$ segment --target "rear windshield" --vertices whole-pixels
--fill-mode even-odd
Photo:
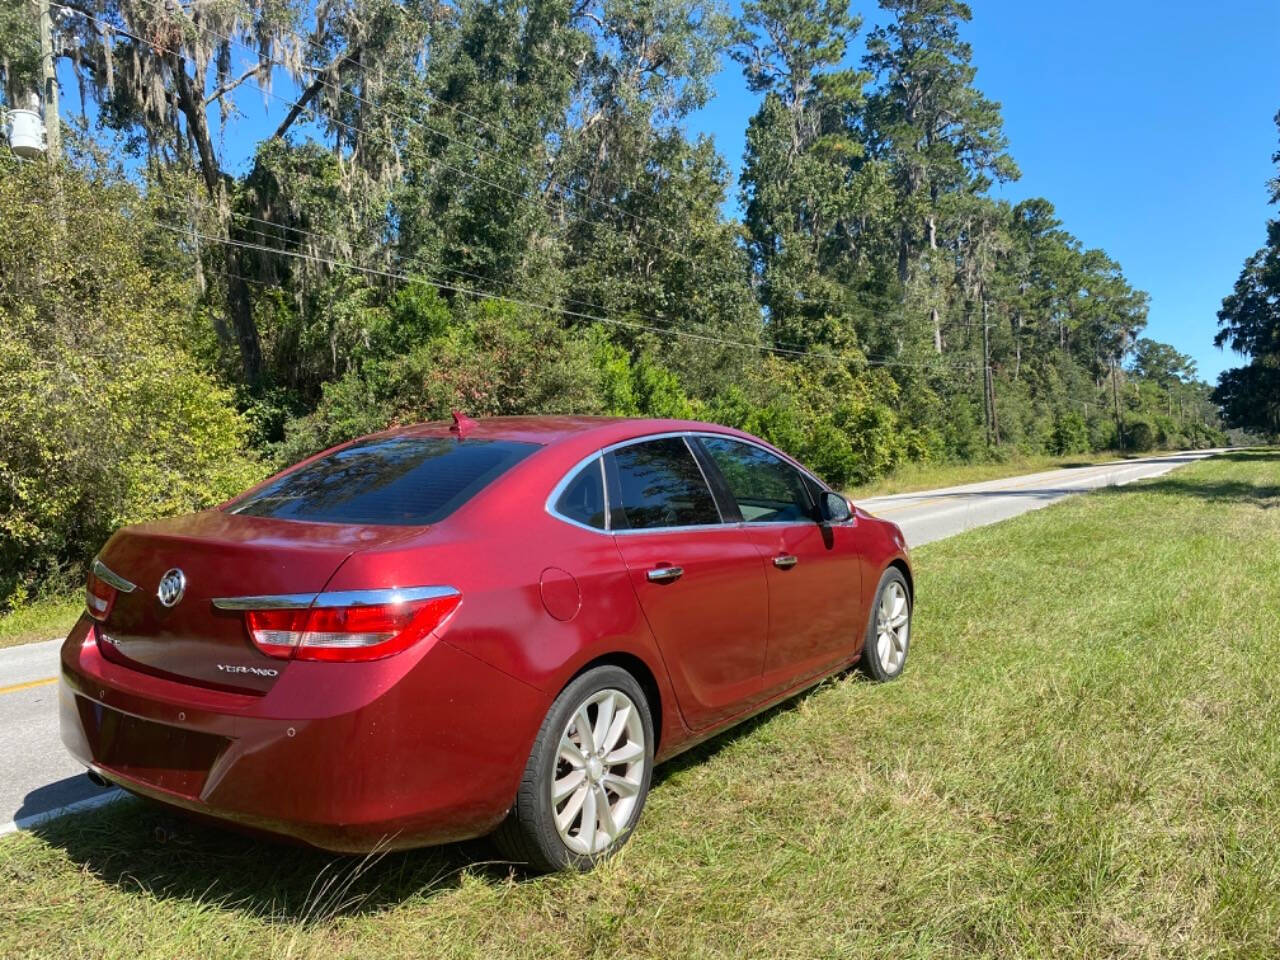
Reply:
[[[535,444],[495,440],[400,436],[360,442],[333,453],[287,475],[230,505],[229,513],[305,521],[381,525],[427,525],[442,520],[504,472],[537,449]]]

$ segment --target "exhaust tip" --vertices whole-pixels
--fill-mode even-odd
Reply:
[[[90,769],[86,773],[87,778],[96,786],[105,788],[113,785],[100,774],[94,770]]]

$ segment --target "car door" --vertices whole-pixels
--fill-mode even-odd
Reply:
[[[642,608],[661,650],[683,717],[692,730],[705,729],[740,712],[759,700],[768,634],[768,607],[764,562],[752,540],[738,524],[725,524],[698,461],[683,436],[665,436],[622,445],[606,452],[605,465],[611,529]]]
[[[820,523],[812,491],[817,484],[794,466],[764,447],[726,436],[703,435],[695,440],[735,501],[745,528],[764,560],[769,599],[769,633],[762,686],[765,696],[784,689],[853,655],[864,625],[860,617],[861,566],[854,525]]]

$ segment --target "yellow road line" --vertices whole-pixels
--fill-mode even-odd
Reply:
[[[48,685],[57,682],[58,677],[50,677],[12,685],[5,687],[0,687],[0,695],[16,692]]]

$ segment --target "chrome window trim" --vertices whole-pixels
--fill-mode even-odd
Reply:
[[[552,490],[545,503],[545,512],[559,521],[595,534],[616,536],[750,527],[754,528],[776,526],[809,526],[819,523],[813,520],[791,520],[750,523],[746,521],[718,523],[632,529],[612,529],[610,525],[610,509],[608,484],[604,469],[605,454],[639,443],[676,437],[683,439],[688,449],[690,437],[701,438],[705,437],[736,441],[755,447],[780,459],[813,481],[823,491],[836,492],[805,467],[781,452],[759,441],[734,434],[703,430],[682,430],[649,434],[620,441],[600,448],[576,463],[565,474]],[[605,506],[605,529],[592,527],[562,515],[554,509],[554,504],[570,481],[576,477],[579,471],[595,458],[599,459]],[[695,454],[690,450],[715,504],[715,495]],[[827,526],[851,526],[855,518],[849,520]]]
[[[95,557],[91,568],[94,575],[122,593],[130,593],[136,589],[136,585],[110,570],[104,563]]]
[[[228,597],[212,599],[212,604],[217,609],[233,611],[355,607],[409,602],[455,596],[461,593],[456,588],[446,585],[425,586],[324,592]]]
[[[607,479],[604,474],[603,451],[598,450],[581,460],[568,470],[551,491],[544,505],[545,512],[554,518],[569,525],[597,534],[608,534],[610,517]],[[594,527],[566,516],[555,509],[555,504],[571,482],[576,479],[580,472],[591,464],[592,459],[598,460],[603,499],[605,528]]]

